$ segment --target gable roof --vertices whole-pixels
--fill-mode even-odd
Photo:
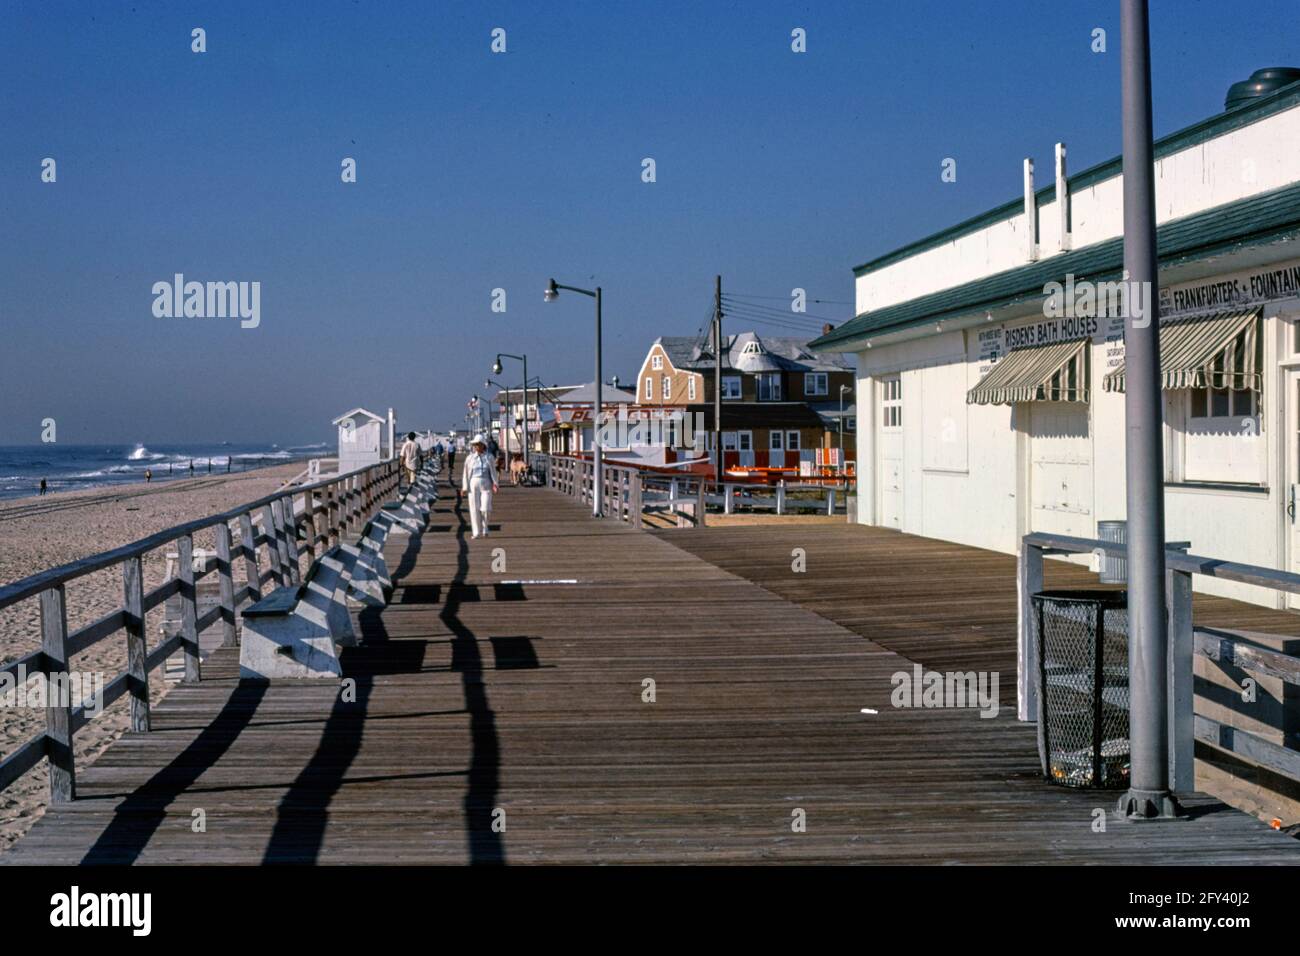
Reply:
[[[590,382],[570,390],[558,399],[558,404],[579,404],[594,403],[596,396],[595,382]],[[601,396],[602,404],[636,404],[637,398],[634,394],[606,383],[601,390]]]
[[[751,373],[765,371],[852,371],[853,366],[842,353],[815,350],[805,337],[760,336],[752,330],[725,337],[722,363],[723,371]],[[686,371],[709,371],[715,369],[715,359],[708,339],[700,336],[663,336],[655,339],[654,344],[660,346],[674,367]],[[747,346],[757,346],[756,350],[745,351]]]
[[[1300,104],[1300,83],[1294,83],[1234,108],[1214,115],[1156,140],[1153,145],[1153,160],[1158,160]],[[853,267],[854,276],[861,276],[975,232],[1024,212],[1024,197],[1018,197],[1000,206]],[[1068,191],[1072,194],[1122,174],[1122,157],[1117,156],[1066,178]],[[1035,192],[1036,202],[1040,206],[1055,200],[1055,181]]]
[[[386,416],[380,416],[361,407],[357,407],[332,420],[332,424],[338,425],[347,419],[351,419],[359,415],[368,417],[376,421],[383,422],[387,421]]]
[[[825,348],[889,332],[1042,298],[1045,284],[1073,273],[1077,280],[1109,281],[1123,275],[1123,236],[1100,242],[860,315],[809,344],[812,348]],[[1166,267],[1224,252],[1275,241],[1300,238],[1300,182],[1167,222],[1156,229],[1159,266]]]

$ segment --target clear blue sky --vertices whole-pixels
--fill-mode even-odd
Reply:
[[[2,2],[0,12],[0,365],[4,402],[0,443],[37,443],[42,418],[56,418],[61,442],[233,440],[290,442],[330,437],[329,418],[355,405],[397,408],[402,425],[445,427],[460,419],[499,350],[529,353],[531,371],[556,384],[591,380],[591,302],[574,295],[543,305],[544,280],[605,287],[606,373],[631,377],[655,335],[695,333],[707,316],[715,272],[732,293],[852,300],[852,265],[1018,196],[1023,156],[1049,181],[1054,141],[1065,140],[1074,172],[1119,151],[1119,2],[773,2],[535,3],[411,2]],[[1152,11],[1156,134],[1169,132],[1220,110],[1227,86],[1261,66],[1298,63],[1295,0],[1154,1]],[[233,319],[155,319],[151,286],[179,271],[189,279],[261,281],[261,327],[244,330]],[[358,160],[358,183],[340,183],[342,157]],[[208,53],[190,52],[190,30],[206,28]],[[492,28],[507,30],[507,54],[489,52]],[[45,156],[58,160],[57,184],[39,182]],[[1108,53],[1090,52],[1092,28],[1107,29]],[[790,52],[792,28],[807,30],[807,54]],[[940,182],[940,162],[957,158],[957,183]],[[491,312],[491,289],[507,289],[507,313]],[[658,182],[641,183],[641,159],[655,158]],[[809,311],[844,319],[851,307],[827,303]]]

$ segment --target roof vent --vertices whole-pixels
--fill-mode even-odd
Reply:
[[[1300,80],[1300,68],[1288,67],[1271,67],[1257,70],[1246,80],[1235,83],[1230,86],[1225,101],[1225,110],[1232,110]]]

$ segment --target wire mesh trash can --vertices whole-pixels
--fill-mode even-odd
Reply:
[[[1099,789],[1120,789],[1128,787],[1130,765],[1127,594],[1124,590],[1061,590],[1039,592],[1033,596],[1039,666],[1038,741],[1042,770],[1048,781],[1062,786]]]

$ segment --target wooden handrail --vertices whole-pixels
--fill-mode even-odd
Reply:
[[[369,516],[399,483],[397,461],[386,461],[298,488],[281,490],[225,512],[172,527],[120,547],[34,574],[0,588],[0,609],[34,596],[40,597],[42,648],[1,666],[0,676],[66,674],[71,657],[123,630],[127,636],[127,667],[103,685],[103,707],[130,693],[132,731],[150,730],[148,675],[177,651],[185,652],[185,681],[197,681],[200,676],[199,633],[220,621],[223,626],[222,646],[235,644],[238,608],[261,597],[261,586],[270,578],[279,583],[300,580],[298,541],[302,542],[308,555],[317,557],[315,545],[338,540],[359,517]],[[72,737],[89,719],[90,700],[47,706],[47,727],[0,761],[0,791],[48,756],[51,800],[58,803],[76,798]],[[120,564],[123,570],[123,605],[71,633],[67,630],[65,592],[67,582]],[[145,630],[146,615],[175,594],[181,598],[181,629],[148,652]],[[178,545],[178,575],[146,593],[143,589],[143,555],[174,542]],[[214,527],[216,562],[196,573],[193,564],[193,535]],[[201,615],[197,613],[197,583],[209,574],[217,574],[219,603]],[[247,581],[236,599],[232,561],[243,558]],[[265,546],[271,566],[265,574],[259,567],[258,549]],[[230,522],[237,523],[239,544],[235,544]],[[304,506],[299,512],[293,497],[300,492]],[[253,533],[259,510],[261,531]],[[336,501],[352,502],[352,506],[334,507]]]

